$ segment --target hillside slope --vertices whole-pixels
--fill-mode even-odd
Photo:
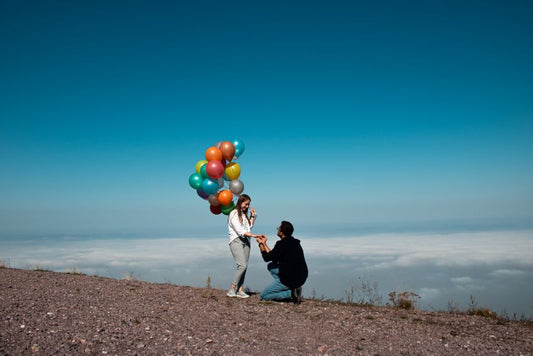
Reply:
[[[102,354],[158,354],[162,355],[219,354],[278,355],[282,354],[323,355],[370,355],[431,354],[456,355],[533,354],[533,330],[531,322],[506,321],[460,314],[400,310],[387,307],[364,307],[324,301],[306,300],[302,304],[263,302],[255,295],[248,299],[227,298],[223,290],[198,288],[61,273],[0,268],[0,355],[41,354],[45,355]]]

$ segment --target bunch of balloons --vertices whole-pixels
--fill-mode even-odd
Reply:
[[[209,147],[205,152],[205,159],[199,160],[195,166],[195,172],[189,176],[189,185],[196,190],[198,195],[203,199],[208,201],[210,205],[210,211],[216,215],[221,214],[228,215],[235,206],[234,197],[238,197],[244,190],[244,183],[238,179],[240,175],[241,171],[240,165],[234,161],[243,154],[245,146],[242,140],[236,139],[235,140],[218,142],[213,146]]]

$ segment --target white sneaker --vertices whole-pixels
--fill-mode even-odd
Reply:
[[[243,291],[238,291],[236,294],[237,297],[242,298],[249,298],[250,296]]]
[[[238,296],[233,289],[229,289],[226,295],[229,297],[236,297]]]

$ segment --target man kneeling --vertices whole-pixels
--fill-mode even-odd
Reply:
[[[273,250],[266,245],[267,238],[264,234],[256,238],[265,263],[271,261],[268,265],[268,269],[275,280],[268,286],[263,291],[260,295],[261,300],[290,300],[297,304],[301,303],[302,287],[308,276],[308,270],[303,251],[299,240],[292,236],[294,229],[292,223],[283,220],[278,228],[277,236],[281,239],[275,243]]]

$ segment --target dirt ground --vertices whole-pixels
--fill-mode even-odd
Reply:
[[[0,268],[0,355],[106,355],[285,355],[289,354],[308,355],[533,355],[533,323],[503,320],[460,314],[400,310],[389,307],[368,307],[316,300],[304,300],[303,304],[261,302],[257,294],[248,299],[227,298],[224,290],[181,286],[62,273]]]

